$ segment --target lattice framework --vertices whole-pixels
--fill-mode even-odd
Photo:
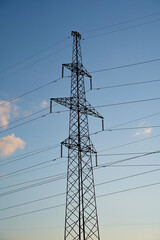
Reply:
[[[81,46],[80,44],[81,36],[78,32],[72,31],[73,41],[72,63],[62,65],[62,76],[63,78],[64,66],[71,71],[71,88],[70,97],[60,98],[51,98],[51,103],[53,101],[62,105],[70,109],[69,133],[69,137],[61,143],[68,148],[68,156],[67,179],[66,201],[65,220],[64,240],[100,240],[95,193],[92,159],[92,153],[96,154],[97,152],[90,139],[88,124],[88,114],[102,119],[102,127],[103,125],[103,118],[92,105],[87,102],[86,98],[85,89],[84,76],[88,77],[92,80],[92,77],[84,67],[82,63]],[[51,109],[52,111],[52,104]]]

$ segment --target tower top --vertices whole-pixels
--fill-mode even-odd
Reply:
[[[76,31],[72,31],[71,34],[72,36],[76,36],[81,39],[81,34],[80,33]]]

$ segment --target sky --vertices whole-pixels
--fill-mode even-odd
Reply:
[[[72,42],[71,31],[78,31],[82,36],[81,44],[83,61],[83,65],[91,73],[93,80],[93,91],[89,90],[89,79],[85,79],[86,92],[87,100],[104,116],[105,124],[105,131],[101,132],[101,120],[89,116],[89,128],[91,135],[91,139],[98,152],[98,167],[94,169],[94,174],[96,189],[98,215],[101,240],[129,240],[160,240],[160,210],[159,206],[160,196],[160,162],[159,158],[160,120],[159,100],[160,78],[160,50],[159,46],[160,38],[160,0],[136,0],[132,1],[122,0],[99,0],[76,1],[52,0],[0,0],[0,50],[1,54],[0,63],[0,203],[0,240],[40,240],[63,239],[64,231],[65,200],[67,161],[67,149],[64,148],[63,153],[64,158],[60,158],[60,142],[68,137],[69,127],[69,114],[64,107],[59,105],[53,106],[53,113],[49,115],[49,104],[50,98],[70,96],[70,72],[65,69],[65,77],[61,80],[61,64],[72,62]],[[93,164],[95,167],[95,159],[93,155]]]

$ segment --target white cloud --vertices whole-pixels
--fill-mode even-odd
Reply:
[[[135,136],[146,135],[151,133],[152,132],[152,128],[143,128],[145,129],[140,129],[133,135]]]
[[[0,156],[7,156],[12,154],[18,149],[24,149],[26,143],[21,139],[20,138],[16,138],[14,134],[10,134],[12,135],[9,135],[0,139]]]
[[[0,100],[0,128],[2,125],[4,129],[6,129],[8,124],[12,114],[14,117],[18,117],[19,115],[19,111],[18,113],[19,108],[18,106],[12,103],[11,105],[11,103],[6,101]]]
[[[152,132],[152,128],[145,128],[143,132],[145,134],[150,134]]]
[[[25,116],[23,117],[27,117],[31,115],[32,115],[32,111],[24,111],[23,115]]]
[[[40,106],[44,108],[45,107],[49,104],[48,103],[46,100],[43,100],[40,105]]]
[[[13,106],[12,104],[12,113],[14,117],[18,117],[19,115],[19,110],[18,112],[19,108],[18,106],[14,104]]]
[[[7,104],[5,101],[1,101],[0,99],[0,106],[1,104],[0,109],[0,126],[3,126],[4,124],[4,129],[6,129],[9,122],[11,110],[11,104],[8,102]]]

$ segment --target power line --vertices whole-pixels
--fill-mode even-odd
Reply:
[[[1,73],[8,70],[9,69],[17,66],[37,56],[44,52],[45,52],[50,49],[57,45],[58,45],[63,42],[69,39],[70,37],[70,36],[66,38],[63,38],[65,39],[59,41],[55,43],[50,45],[44,49],[42,50],[37,53],[25,58],[22,60],[9,66],[5,68],[0,70],[0,74]],[[95,31],[104,29],[120,25],[132,22],[143,19],[158,15],[160,14],[159,12],[154,12],[156,13],[151,14],[136,18],[130,19],[126,21],[121,22],[113,24],[98,28],[86,31],[87,32],[83,32],[83,33],[87,33]]]
[[[3,187],[0,188],[0,190],[1,190],[14,187],[22,185],[29,183],[30,183],[38,181],[47,179],[55,177],[55,175],[50,175],[52,176],[42,177],[44,178],[33,179],[28,181],[22,182],[15,184]],[[116,164],[117,165],[106,166],[109,167],[155,167],[160,166],[160,164],[127,164],[123,165],[125,164],[120,165]],[[105,166],[103,165],[102,165],[101,168]],[[102,155],[97,155],[100,156]],[[60,164],[63,162],[59,163]],[[55,163],[54,166],[56,165]],[[66,177],[62,178],[63,179]],[[56,179],[55,181],[57,181]]]
[[[69,37],[55,43],[50,45],[46,48],[42,50],[37,53],[25,58],[22,60],[7,67],[1,70],[0,69],[0,73],[1,73],[8,70],[9,69],[21,64],[31,59],[36,56],[40,55],[41,53],[45,52],[50,49],[59,44],[69,39],[70,37],[69,35]]]
[[[52,159],[45,161],[42,162],[31,166],[26,167],[22,169],[17,170],[6,174],[8,175],[6,176],[9,176],[16,173],[27,170],[31,168],[32,168],[45,164],[49,162],[53,162],[56,161],[56,160],[61,158],[62,157],[57,157],[59,158]],[[0,178],[3,178],[3,176],[0,176]]]
[[[118,148],[132,144],[144,141],[146,141],[146,140],[158,137],[160,137],[160,134],[159,134],[157,135],[156,135],[149,137],[138,140],[133,141],[122,144],[109,148],[98,151],[100,152],[109,151],[110,150]]]
[[[160,151],[151,151],[153,152],[141,153],[137,153],[135,154],[140,154],[140,155],[130,158],[120,160],[112,162],[106,164],[102,164],[97,167],[98,168],[94,167],[94,169],[111,166],[118,163],[131,160],[142,157],[148,156],[148,155],[160,153]],[[11,188],[12,187],[21,185],[33,182],[42,180],[54,177],[53,175],[51,176],[50,176],[42,178],[32,180],[16,184],[5,187],[0,188],[1,189]],[[102,156],[100,157],[111,155],[109,154],[103,154],[99,155],[98,153],[98,156]],[[156,164],[157,165],[153,164],[155,165],[151,164],[153,165],[150,164],[149,166],[160,166]],[[116,154],[111,154],[114,155],[118,155]],[[117,154],[120,155],[122,154]],[[132,152],[131,154],[133,154]],[[122,155],[124,155],[123,153]],[[124,166],[123,164],[122,166]]]
[[[124,125],[132,123],[138,121],[151,117],[155,116],[160,115],[160,112],[156,112],[158,113],[155,113],[148,115],[145,116],[140,118],[136,118],[136,119],[125,122],[120,124],[109,127],[112,129],[117,127],[124,126]]]
[[[48,114],[44,114],[42,115],[27,121],[17,125],[4,130],[0,132],[0,134],[8,131],[14,129],[18,127],[26,124],[39,119],[42,118],[43,118],[49,115],[51,113],[46,113]]]
[[[139,118],[129,121],[128,121],[124,123],[119,124],[111,127],[109,129],[113,129],[113,128],[125,125],[131,123],[141,120],[142,120],[149,117],[155,116],[160,114],[160,112],[159,112],[149,115]],[[52,146],[54,147],[54,145],[52,145],[50,146],[48,146],[45,148],[38,149],[28,153],[19,155],[17,156],[18,158],[23,156],[27,154],[31,155],[32,157],[32,153],[36,151],[46,150],[47,151],[46,149],[51,147],[52,149]],[[4,160],[6,161],[11,160],[16,158],[14,157],[9,158]],[[99,132],[95,132],[90,135],[101,133],[100,132],[102,131],[97,131]],[[103,129],[105,130],[103,131],[108,130],[108,128],[107,129]],[[56,146],[60,146],[58,145],[60,144],[56,145]]]
[[[156,169],[148,171],[142,172],[135,174],[126,176],[119,178],[118,178],[111,180],[103,182],[96,184],[95,185],[95,186],[99,186],[110,183],[120,181],[126,179],[135,177],[151,173],[158,171],[160,171],[160,167],[159,169]],[[22,206],[33,203],[45,200],[56,197],[60,196],[65,195],[65,191],[64,193],[60,193],[58,194],[52,195],[45,197],[44,197],[30,201],[26,202],[11,206],[1,209],[0,210],[0,211],[4,211],[10,209]]]
[[[65,172],[64,174],[59,174],[58,173],[59,177],[58,176],[55,178],[48,179],[40,182],[25,186],[24,186],[20,188],[14,189],[6,192],[0,193],[0,197],[1,197],[11,194],[19,192],[33,188],[41,186],[47,184],[57,181],[64,179],[66,176]]]
[[[121,102],[109,104],[102,105],[96,106],[96,108],[107,107],[116,106],[130,104],[143,102],[152,101],[160,100],[160,97],[155,97],[157,98],[143,99],[135,100],[131,101]]]
[[[25,176],[24,175],[24,174],[37,171],[43,169],[50,167],[54,167],[56,165],[63,164],[61,163],[66,163],[66,161],[60,163],[56,163],[52,165],[51,164],[46,166],[41,167],[34,169],[29,170],[24,172],[22,172],[9,176],[11,179],[11,177],[15,177],[21,175]],[[6,179],[7,178],[9,177],[6,175],[4,175],[1,180],[1,181]]]
[[[144,157],[155,154],[160,153],[160,150],[152,152],[151,152],[144,154],[128,158],[114,161],[104,164],[98,165],[97,168],[106,167],[117,164],[118,163],[120,163],[132,160],[139,158]]]
[[[158,171],[160,171],[160,168],[159,168],[157,169],[156,169],[148,171],[142,172],[135,174],[126,176],[119,178],[118,178],[111,180],[106,181],[95,185],[96,186],[100,186],[106,184],[115,182],[120,181],[122,180],[131,178],[147,174],[152,173]]]
[[[99,198],[111,195],[116,194],[117,194],[121,193],[135,190],[149,187],[159,185],[160,183],[160,182],[156,182],[156,183],[149,184],[141,186],[139,186],[135,187],[122,190],[110,193],[100,195],[96,198]]]
[[[118,160],[114,161],[104,164],[102,164],[96,167],[93,167],[93,169],[97,169],[106,167],[114,165],[118,163],[124,162],[132,160],[143,157],[155,154],[160,153],[160,151],[153,151],[155,152],[151,152],[141,155],[140,155],[133,157],[125,159]],[[23,187],[16,189],[6,192],[1,193],[0,196],[0,197],[6,195],[17,192],[22,191],[26,189],[39,186],[44,184],[49,183],[53,181],[55,181],[55,179],[48,179],[50,180],[43,181],[39,183],[35,183],[35,184]],[[47,160],[49,161],[46,161],[36,165],[37,167],[37,165],[41,165],[48,162],[53,161],[51,160]],[[67,176],[65,174],[66,173],[61,174],[61,176],[64,175],[62,178],[62,179]],[[20,169],[15,172],[19,171],[17,172],[22,171],[25,169]],[[26,169],[30,168],[35,167],[35,165],[33,166],[31,166]],[[62,157],[55,159],[54,160],[55,162],[56,160],[61,158]],[[11,175],[12,173],[10,173],[6,175]],[[14,171],[13,174],[14,173],[15,173]],[[60,178],[61,180],[61,177]],[[58,179],[59,181],[59,178]]]
[[[135,190],[149,187],[159,185],[160,183],[160,182],[154,182],[156,183],[146,184],[148,185],[139,186],[132,188],[125,189],[118,191],[105,194],[97,196],[97,198],[105,197],[108,196],[121,193]],[[60,204],[58,205],[52,206],[45,208],[43,208],[35,210],[28,212],[20,213],[22,214],[13,215],[6,217],[0,219],[0,221],[1,221],[13,218],[22,216],[34,213],[43,211],[51,209],[61,207],[66,205],[64,204]]]
[[[112,30],[112,31],[99,34],[86,37],[83,39],[86,40],[91,39],[103,36],[110,34],[119,32],[124,31],[131,29],[132,29],[142,26],[152,23],[154,23],[160,21],[160,19],[156,19],[156,20],[149,21],[144,23],[137,24],[132,26],[127,27],[115,30]]]
[[[114,70],[116,69],[129,67],[138,65],[150,63],[160,61],[160,59],[151,59],[153,60],[148,60],[146,61],[133,63],[125,65],[117,66],[109,68],[107,68],[103,69],[90,72],[91,73],[96,73],[110,70]],[[47,83],[29,91],[18,96],[8,100],[3,103],[0,104],[0,106],[7,104],[9,102],[11,102],[24,96],[36,91],[40,89],[56,82],[60,80],[62,78],[57,78],[59,79],[56,79]],[[152,82],[160,81],[158,78],[157,80],[143,81],[145,82],[135,83],[131,83],[130,85],[136,84],[140,84]],[[109,86],[107,87],[103,87],[105,88],[116,87],[116,86]],[[92,89],[94,90],[98,90],[103,88],[95,88],[97,89]],[[117,85],[117,87],[120,86],[121,85]],[[64,76],[67,77],[71,77],[69,76]],[[125,84],[128,85],[130,84]]]
[[[100,90],[113,88],[124,87],[136,85],[147,84],[149,83],[160,82],[160,79],[156,79],[158,80],[151,80],[147,81],[135,82],[123,84],[114,85],[106,86],[102,87],[92,88],[92,90],[85,91],[88,92]]]
[[[109,107],[123,105],[137,103],[151,101],[155,101],[160,100],[160,97],[155,97],[157,98],[142,99],[130,101],[122,102],[108,104],[95,106],[97,108]],[[15,126],[4,130],[0,132],[1,133],[6,132],[13,129],[28,123],[39,119],[45,117],[49,115],[51,113],[46,113],[48,114],[45,114],[30,120]],[[68,112],[68,110],[62,110],[64,111],[60,111],[52,112],[53,113],[57,113]],[[97,131],[96,133],[90,134],[92,135],[98,133]]]
[[[108,129],[112,129],[111,130],[118,127],[126,125],[131,123],[145,119],[151,117],[155,116],[160,115],[160,112],[159,112],[152,114],[144,116],[144,117],[133,119],[135,120],[131,120],[117,125],[112,126],[108,128],[104,129],[104,131],[107,131]],[[96,131],[96,132],[89,134],[92,135],[97,134],[103,131]]]
[[[0,190],[14,187],[27,184],[30,183],[37,182],[38,181],[45,180],[51,178],[49,179],[53,178],[51,179],[55,178],[60,177],[63,175],[65,175],[65,173],[61,173],[61,174],[52,175],[45,177],[34,179],[28,181],[22,182],[16,184],[8,185],[10,186],[1,187]],[[56,165],[55,163],[54,166]]]
[[[140,62],[133,63],[124,65],[117,66],[113,67],[107,68],[102,69],[89,72],[91,73],[94,74],[92,73],[97,73],[107,71],[119,69],[124,68],[135,66],[145,64],[156,62],[159,62],[160,60],[160,58],[155,59],[149,60],[148,60]]]
[[[49,162],[52,162],[57,161],[55,160],[62,158],[60,157],[58,158],[52,159],[45,161],[42,162],[31,166],[20,169],[9,173],[7,173],[7,177],[13,174],[23,171],[27,170],[31,168],[32,168],[45,164]],[[146,156],[157,153],[160,153],[160,151],[155,151],[153,152],[145,153],[145,154],[137,156],[130,158],[127,159],[128,160],[137,158],[141,157]],[[125,160],[119,160],[118,163],[122,161],[126,161],[126,158]],[[0,166],[4,165],[6,164],[1,164]],[[0,176],[0,178],[3,178],[3,176]],[[104,149],[103,151],[105,151]]]
[[[8,127],[9,126],[15,123],[25,119],[33,116],[37,114],[47,110],[48,109],[50,108],[48,107],[44,108],[43,109],[36,112],[30,114],[21,118],[19,118],[16,120],[4,125],[1,125],[0,128]]]
[[[8,78],[17,73],[20,72],[25,69],[38,63],[43,60],[48,58],[49,57],[50,57],[59,52],[71,46],[69,45],[66,46],[54,52],[49,54],[50,55],[47,55],[44,57],[38,60],[34,61],[34,62],[23,67],[17,70],[6,76],[2,78],[0,78],[0,82],[1,81]]]
[[[111,129],[107,128],[109,129],[105,129],[105,131],[115,131],[128,130],[141,129],[154,128],[159,128],[160,126],[160,125],[154,125],[156,126],[152,125],[150,126],[136,127],[121,128],[117,128]]]
[[[57,45],[58,45],[63,42],[69,39],[70,37],[70,36],[66,38],[63,38],[65,39],[59,41],[55,43],[50,45],[44,49],[40,51],[37,53],[25,58],[22,60],[9,66],[5,68],[0,70],[0,74],[1,73],[8,70],[9,69],[17,66],[18,65],[19,65],[39,55],[44,52],[45,52],[50,49]],[[160,14],[159,12],[154,12],[156,13],[151,14],[136,18],[130,19],[129,20],[117,23],[102,27],[86,31],[87,32],[83,32],[83,33],[87,33],[95,31],[104,29],[109,28],[111,27],[120,25],[132,22],[143,19],[158,15]]]
[[[59,78],[58,78],[47,83],[31,90],[22,94],[18,96],[5,101],[4,102],[0,104],[0,107],[16,100],[21,98],[25,96],[41,89],[52,84],[57,82],[58,81],[62,79],[61,77]],[[63,78],[69,77],[67,76]]]
[[[56,79],[47,83],[36,88],[29,91],[18,96],[8,100],[0,104],[0,106],[7,104],[9,102],[15,101],[15,100],[27,95],[38,90],[56,82],[60,80],[62,78],[57,78],[59,79]],[[113,67],[105,69],[104,69],[93,71],[90,73],[95,73],[111,70],[122,68],[124,68],[138,65],[143,64],[154,62],[160,61],[160,59],[151,59],[153,60],[149,60],[141,62],[140,62],[124,65]],[[160,80],[149,80],[151,81],[146,81],[138,83],[125,84],[121,85],[110,86],[106,87],[93,89],[93,90],[97,90],[107,88],[125,86],[129,85],[140,84],[152,82],[160,81]],[[69,76],[64,76],[67,77],[71,77]]]
[[[68,111],[69,110],[64,110],[62,111],[56,111],[51,113],[47,113],[32,119],[17,125],[4,130],[0,132],[0,134],[8,131],[14,129],[18,127],[26,124],[31,122],[45,117],[51,114],[56,113],[58,114],[64,112]]]
[[[60,144],[58,145],[53,145],[47,148],[42,148],[42,150],[31,152],[31,153],[27,155],[27,154],[22,157],[17,158],[9,161],[7,162],[5,161],[4,163],[0,164],[0,166],[2,166],[15,162],[19,161],[28,157],[29,157],[39,154],[43,152],[45,152],[49,150],[51,150],[58,147],[59,146],[60,146]]]
[[[64,193],[61,193],[45,197],[41,198],[26,202],[12,206],[1,209],[0,210],[1,211],[3,211],[14,208],[19,207],[33,203],[42,201],[57,197],[65,195],[65,191]]]
[[[141,17],[130,19],[126,21],[121,22],[113,24],[112,24],[105,26],[97,28],[83,32],[83,34],[92,32],[97,31],[108,28],[121,25],[132,22],[143,19],[157,15],[159,15],[160,13],[160,12],[155,12],[155,13],[148,15],[146,15]]]
[[[149,153],[151,152],[129,152],[125,153],[115,153],[101,154],[96,155],[99,156],[117,156],[124,155],[122,156],[127,155],[136,155]],[[153,151],[152,150],[152,152],[153,152]]]
[[[61,207],[66,205],[64,204],[60,204],[58,205],[45,208],[40,208],[42,209],[35,210],[28,212],[27,212],[20,214],[15,215],[3,218],[0,219],[0,221],[8,219],[17,217],[26,215],[34,213],[43,211],[56,208]]]
[[[134,164],[130,165],[132,164],[126,165],[127,164],[124,165],[123,163],[122,165],[118,165],[108,166],[111,167],[155,167],[160,166],[160,164]]]
[[[32,153],[34,156],[34,152],[36,154],[37,152],[37,154],[42,151],[44,150],[44,151],[48,149],[56,148],[56,147],[60,146],[60,143],[52,145],[48,145],[48,146],[42,148],[34,149],[33,151],[27,152],[23,154],[15,155],[17,156],[7,158],[3,160],[0,160],[2,161],[0,162],[5,161],[5,162],[11,160],[19,159],[22,158],[20,159],[25,158],[31,156],[32,156]]]

